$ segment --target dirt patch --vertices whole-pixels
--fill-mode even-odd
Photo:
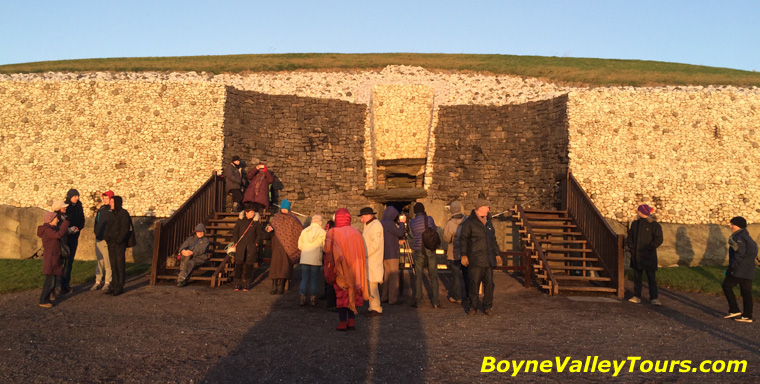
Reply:
[[[722,319],[727,304],[721,297],[661,290],[662,307],[615,301],[581,301],[548,296],[535,289],[523,289],[519,280],[497,271],[494,316],[467,316],[461,306],[448,303],[442,287],[442,308],[434,309],[427,303],[418,309],[410,308],[408,280],[405,304],[386,306],[382,317],[358,316],[356,331],[336,332],[337,314],[328,311],[322,300],[317,308],[299,308],[296,286],[282,296],[269,296],[269,280],[263,280],[250,292],[234,292],[228,287],[212,289],[197,283],[179,289],[171,285],[148,286],[146,276],[129,279],[126,293],[116,298],[89,291],[85,284],[51,310],[37,307],[38,291],[0,295],[0,379],[10,383],[119,383],[358,382],[420,383],[425,382],[470,383],[514,380],[539,382],[760,382],[760,332],[757,324],[745,324]],[[555,360],[556,356],[584,360],[587,356],[621,360],[633,355],[652,360],[692,360],[694,367],[703,360],[735,359],[747,361],[746,374],[710,373],[647,373],[623,371],[617,379],[606,373],[521,373],[512,379],[509,373],[479,373],[485,355],[498,359]]]

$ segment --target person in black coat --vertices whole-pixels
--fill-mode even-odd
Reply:
[[[110,288],[104,291],[105,294],[117,296],[123,293],[124,285],[126,276],[125,271],[125,254],[132,224],[129,212],[122,207],[123,201],[121,196],[114,196],[111,200],[111,206],[112,216],[105,231],[105,238],[108,248],[109,258],[112,270],[112,282]]]
[[[247,291],[249,290],[253,274],[254,266],[258,258],[259,247],[262,242],[262,228],[259,216],[252,205],[246,205],[243,215],[236,223],[232,231],[232,241],[235,246],[235,257],[234,279],[235,283],[234,290],[238,291],[240,290]],[[243,277],[243,272],[245,264],[245,277]]]
[[[242,173],[242,166],[240,158],[237,156],[233,156],[231,163],[226,166],[223,171],[223,175],[225,179],[225,188],[228,194],[230,194],[232,199],[233,204],[231,208],[231,212],[239,212],[242,203],[243,195],[242,189],[243,179],[247,180]]]
[[[729,305],[729,313],[725,318],[729,319],[734,318],[738,321],[748,323],[753,322],[753,308],[752,283],[756,273],[755,260],[758,254],[757,244],[747,232],[747,221],[742,217],[735,217],[730,220],[730,226],[733,233],[729,237],[729,263],[725,279],[722,286]],[[744,309],[741,313],[733,290],[736,285],[739,285],[743,303]]]
[[[79,192],[75,189],[70,189],[67,193],[65,202],[68,206],[66,208],[66,219],[69,221],[71,229],[65,239],[66,243],[69,248],[69,254],[64,261],[64,265],[63,274],[61,278],[61,293],[65,294],[71,291],[70,282],[74,259],[77,251],[79,238],[81,231],[85,224],[85,218],[82,204],[80,200]]]
[[[634,271],[634,296],[629,299],[629,302],[636,303],[641,303],[642,283],[643,273],[646,272],[649,286],[649,294],[650,300],[653,305],[662,305],[658,298],[658,290],[656,278],[656,271],[658,268],[658,262],[657,249],[663,242],[663,235],[661,226],[656,220],[654,213],[654,208],[647,205],[640,205],[637,209],[638,218],[632,222],[628,230],[628,235],[626,239],[626,246],[630,251],[630,263],[631,267]]]
[[[469,295],[470,307],[467,314],[475,314],[478,308],[479,288],[482,281],[484,294],[483,303],[483,310],[486,315],[492,315],[494,285],[493,280],[493,270],[500,262],[500,250],[496,239],[494,227],[489,214],[490,210],[490,203],[483,199],[479,199],[469,217],[461,223],[461,230],[459,243],[460,249],[461,265],[468,268],[469,285],[470,289]]]

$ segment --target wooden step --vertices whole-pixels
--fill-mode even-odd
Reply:
[[[558,232],[555,228],[554,230],[550,229],[537,229],[533,229],[534,234],[538,235],[539,234],[543,234],[555,236],[582,236],[583,234],[584,233],[578,232]],[[519,232],[523,233],[527,233],[527,230],[519,230]]]
[[[222,225],[210,225],[206,226],[206,229],[209,230],[226,230],[230,231],[234,228],[234,223],[230,223],[233,224],[233,225],[226,226]]]
[[[561,291],[572,291],[595,292],[604,292],[615,293],[618,291],[614,288],[607,287],[589,286],[580,286],[566,285],[558,284],[558,289]]]
[[[547,210],[527,209],[523,209],[523,211],[527,214],[533,213],[544,214],[561,214],[566,215],[568,211],[561,211]]]
[[[536,240],[540,243],[559,244],[585,244],[588,242],[585,240],[572,240],[558,239],[544,238],[540,238]]]
[[[574,276],[562,275],[554,274],[553,277],[558,281],[588,281],[607,282],[611,281],[611,278],[607,277],[583,276]],[[546,275],[537,275],[537,277],[546,278]]]
[[[544,252],[559,253],[591,253],[592,251],[593,250],[587,249],[572,248],[562,247],[542,247],[542,248]]]
[[[547,261],[553,261],[576,262],[597,262],[600,260],[597,258],[575,257],[552,256],[545,256]]]
[[[576,270],[599,271],[604,271],[604,267],[591,267],[587,266],[585,267],[581,266],[565,265],[552,265],[551,264],[550,269],[555,270]],[[543,266],[539,264],[538,263],[535,267],[539,268],[543,268]]]
[[[535,230],[535,229],[542,228],[577,228],[577,225],[573,224],[569,224],[547,223],[531,223],[531,228]]]
[[[554,221],[571,222],[573,219],[569,217],[552,217],[546,216],[540,215],[542,216],[535,216],[529,215],[525,217],[522,219],[526,219],[530,222],[537,221]]]

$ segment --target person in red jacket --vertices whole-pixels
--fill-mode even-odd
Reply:
[[[43,253],[43,272],[45,279],[40,297],[39,306],[45,308],[50,308],[53,306],[50,297],[56,285],[60,283],[60,278],[63,273],[63,259],[61,251],[61,239],[68,233],[69,223],[66,219],[58,228],[59,220],[57,212],[46,212],[43,218],[44,224],[38,227],[37,234],[42,240],[44,250]]]
[[[330,229],[326,235],[324,250],[325,277],[327,282],[332,283],[335,289],[339,320],[338,331],[344,331],[348,329],[354,329],[355,323],[356,308],[363,305],[365,299],[369,299],[368,290],[366,259],[366,249],[362,235],[359,231],[351,226],[351,215],[347,209],[342,208],[335,212],[335,228]]]

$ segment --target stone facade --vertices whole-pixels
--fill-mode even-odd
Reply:
[[[434,100],[433,88],[421,85],[378,85],[373,88],[372,105],[372,122],[375,152],[375,159],[380,160],[411,158],[426,158],[428,142],[431,124],[431,116]]]
[[[624,221],[632,220],[637,205],[647,203],[657,208],[660,221],[688,224],[727,223],[731,217],[741,215],[751,222],[760,222],[760,97],[760,93],[745,90],[693,88],[623,89],[612,88],[578,91],[570,93],[568,108],[571,170],[603,214],[609,218]]]
[[[63,199],[69,187],[79,189],[86,215],[91,217],[103,191],[109,189],[124,197],[125,207],[135,216],[167,216],[191,195],[220,166],[222,149],[222,120],[226,94],[223,86],[215,84],[168,81],[109,81],[87,80],[50,81],[37,79],[30,81],[0,80],[0,203],[23,207],[49,208],[53,200]]]
[[[354,214],[369,202],[362,196],[366,179],[363,151],[367,106],[343,101],[292,96],[278,96],[238,90],[230,88],[228,92],[224,129],[224,158],[226,163],[237,154],[251,166],[263,161],[285,185],[279,197],[293,201],[293,211],[308,215],[318,213],[331,217],[337,208],[346,207]]]
[[[432,183],[429,189],[429,198],[449,202],[457,198],[467,206],[474,203],[480,193],[484,194],[492,204],[492,210],[502,211],[512,208],[516,202],[532,208],[553,208],[557,198],[558,186],[555,180],[567,173],[567,150],[568,146],[566,106],[567,96],[549,100],[509,106],[441,106],[438,116],[438,123],[435,129],[436,144],[435,155],[432,161]]]

